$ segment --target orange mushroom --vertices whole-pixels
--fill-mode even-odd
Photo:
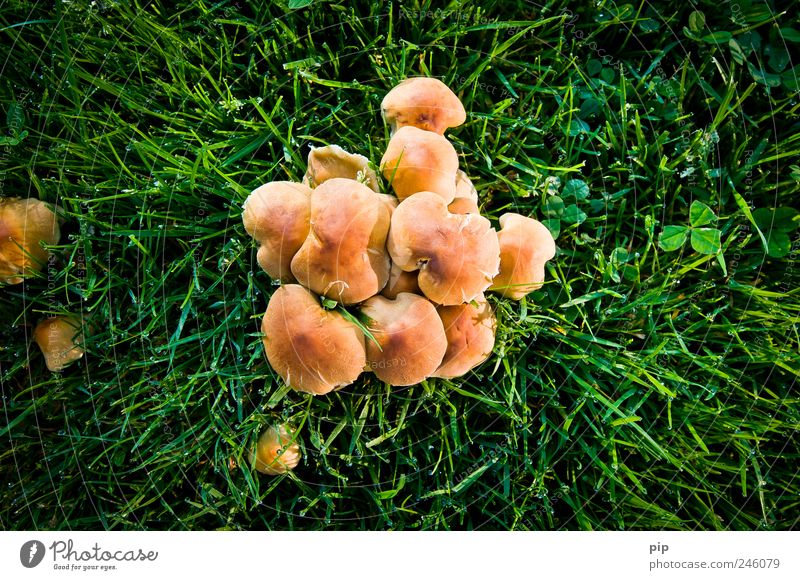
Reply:
[[[437,304],[450,305],[460,304],[477,298],[488,288],[499,271],[500,261],[500,250],[497,236],[488,219],[476,214],[453,214],[449,212],[443,198],[431,192],[420,192],[401,202],[393,214],[387,243],[387,247],[393,263],[406,272],[419,270],[418,283],[424,295]]]
[[[381,168],[384,178],[391,183],[392,188],[400,201],[420,191],[432,191],[443,197],[448,204],[456,195],[456,176],[458,169],[458,155],[451,143],[443,136],[411,126],[405,126],[397,131],[391,138],[381,161]]]
[[[514,213],[507,213],[499,218],[501,229],[498,233],[501,254],[500,272],[493,280],[490,290],[508,298],[519,300],[531,292],[541,287],[545,277],[545,263],[554,257],[556,252],[555,242],[549,230],[541,223],[531,218]]]
[[[496,319],[488,302],[482,296],[473,303],[450,306],[439,306],[437,311],[443,323],[448,343],[447,350],[441,364],[432,376],[449,379],[462,376],[488,359],[494,349],[496,326]]]
[[[357,181],[341,178],[333,178],[314,189],[311,196],[310,232],[291,262],[291,270],[298,282],[316,293],[345,304],[354,304],[378,294],[385,285],[389,277],[390,263],[385,244],[392,213],[393,198],[376,193]]]
[[[374,338],[366,341],[367,359],[367,368],[373,371],[379,379],[393,386],[404,386],[416,384],[432,375],[440,365],[447,348],[447,340],[442,323],[433,304],[423,297],[408,293],[399,293],[394,301],[381,296],[376,296],[366,301],[360,310],[368,319],[367,328]]]
[[[388,282],[381,292],[381,296],[394,300],[400,292],[405,292],[419,295],[422,294],[418,282],[418,271],[406,272],[399,268],[396,264],[392,263]]]
[[[277,181],[262,185],[251,193],[244,203],[242,219],[246,232],[260,244],[257,255],[257,261],[262,268],[271,278],[287,282],[295,281],[290,266],[292,260],[307,237],[310,227],[310,205],[311,189],[305,185],[286,181]]]
[[[459,126],[466,120],[466,113],[462,103],[449,87],[438,79],[425,77],[413,77],[402,81],[388,92],[381,104],[381,111],[384,121],[390,125],[392,133],[405,126],[412,126],[443,135],[446,129]]]
[[[315,295],[305,288],[296,284],[288,284],[278,288],[271,297],[262,322],[263,341],[267,358],[271,366],[289,386],[296,390],[321,395],[354,382],[362,372],[366,364],[364,336],[360,329],[337,312],[323,309]]]
[[[42,244],[57,244],[60,238],[59,220],[52,206],[37,199],[3,198],[0,202],[0,284],[19,284],[27,277],[41,270],[50,257],[50,253]]]
[[[260,473],[268,475],[281,475],[296,468],[302,457],[300,447],[297,441],[293,441],[294,433],[293,429],[287,424],[282,424],[277,427],[267,427],[260,436],[254,449],[249,450],[250,462]]]
[[[69,316],[56,316],[45,319],[38,323],[33,334],[34,340],[40,348],[44,356],[46,365],[50,371],[59,372],[84,356],[84,348],[83,326],[79,317],[71,315]]]
[[[337,145],[328,145],[330,146],[312,148],[308,156],[307,170],[302,182],[313,189],[330,179],[338,177],[360,181],[376,192],[379,192],[378,176],[373,169],[369,167],[369,160],[362,155],[349,153]]]

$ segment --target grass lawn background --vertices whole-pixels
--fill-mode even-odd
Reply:
[[[800,131],[797,60],[800,32],[796,6],[776,1],[630,3],[598,2],[367,3],[249,1],[185,4],[69,1],[49,5],[11,1],[0,3],[0,180],[3,196],[37,197],[62,207],[66,220],[54,263],[25,284],[0,288],[0,525],[4,529],[746,529],[797,529],[800,510],[798,369],[798,194],[800,190]],[[432,380],[410,388],[389,388],[368,375],[339,393],[315,398],[287,391],[265,361],[259,324],[274,286],[255,261],[255,247],[241,225],[241,204],[251,190],[269,180],[300,180],[310,145],[338,144],[378,163],[389,137],[380,117],[380,99],[402,78],[435,75],[459,93],[469,114],[466,125],[448,132],[491,220],[510,210],[544,220],[557,236],[558,256],[547,266],[547,285],[520,303],[491,299],[499,320],[495,356],[461,381]],[[49,373],[31,337],[34,324],[51,314],[81,311],[94,327],[84,359],[61,373]],[[298,426],[305,458],[294,473],[273,479],[243,468],[247,451],[265,425],[286,419]]]

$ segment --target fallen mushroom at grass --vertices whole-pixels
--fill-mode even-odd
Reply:
[[[281,424],[277,428],[271,426],[262,432],[254,449],[250,449],[249,462],[259,472],[268,475],[280,475],[296,468],[302,457],[300,447],[297,441],[293,440],[295,436],[294,430],[288,424]]]
[[[556,252],[555,242],[549,230],[537,220],[514,213],[507,213],[499,218],[501,229],[498,233],[501,261],[499,274],[494,278],[490,290],[508,298],[519,300],[531,292],[541,287],[545,277],[545,263],[554,257]]]
[[[490,305],[483,296],[473,302],[459,305],[438,307],[437,311],[442,321],[447,339],[448,346],[442,362],[432,376],[442,378],[450,379],[462,376],[488,359],[494,347],[496,328],[496,320]]]
[[[466,113],[462,103],[449,87],[438,79],[425,77],[416,77],[403,80],[388,92],[381,104],[382,117],[394,133],[402,127],[410,126],[443,135],[446,129],[459,126],[466,120]]]
[[[33,338],[43,353],[46,365],[50,371],[59,372],[72,363],[83,357],[85,352],[83,348],[84,340],[83,326],[80,317],[72,315],[65,316],[61,315],[48,318],[40,321],[34,329]]]
[[[263,342],[267,358],[271,366],[282,378],[287,385],[298,391],[321,395],[354,382],[366,366],[366,353],[363,333],[356,325],[337,312],[323,309],[315,295],[305,288],[296,284],[287,284],[279,287],[270,298],[262,323]]]
[[[452,144],[443,136],[411,126],[405,126],[398,130],[391,138],[380,163],[383,176],[389,182],[397,197],[401,201],[420,191],[430,191],[438,194],[449,204],[456,195],[456,176],[458,169],[458,156]]]
[[[310,229],[311,189],[305,185],[286,181],[277,181],[265,184],[254,190],[245,201],[242,219],[246,232],[260,244],[257,254],[257,261],[262,268],[271,278],[288,282],[294,281],[290,266],[293,258],[307,237]]]
[[[380,192],[377,174],[369,165],[369,160],[362,155],[349,153],[337,145],[330,145],[323,147],[313,147],[308,156],[307,170],[302,182],[312,188],[317,187],[326,181],[333,178],[345,178],[360,181],[376,192]]]
[[[433,374],[441,363],[447,349],[447,340],[442,322],[433,304],[423,297],[408,293],[399,293],[394,301],[379,295],[369,299],[361,307],[361,312],[368,320],[366,327],[373,337],[366,340],[367,366],[379,379],[393,386],[405,386],[419,383]]]
[[[332,178],[313,190],[311,197],[310,232],[291,262],[292,273],[298,282],[316,293],[345,304],[352,304],[361,302],[379,293],[389,279],[390,261],[385,246],[392,213],[391,205],[386,196],[376,193],[357,181],[341,178]]]
[[[457,305],[477,299],[488,288],[499,271],[500,263],[500,250],[497,234],[486,217],[475,214],[450,214],[443,198],[431,192],[420,192],[401,202],[393,214],[387,243],[387,247],[393,263],[406,272],[419,270],[418,283],[425,296],[435,303],[443,305]]]
[[[37,199],[3,198],[0,201],[0,284],[19,284],[28,276],[41,270],[50,257],[50,253],[41,244],[57,244],[60,238],[59,222],[56,214],[50,205]]]

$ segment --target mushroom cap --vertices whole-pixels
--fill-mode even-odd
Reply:
[[[282,424],[277,427],[270,426],[260,435],[255,448],[250,450],[249,457],[251,465],[258,471],[267,475],[280,475],[296,468],[302,457],[300,447],[297,441],[292,441],[294,434],[294,430],[286,424]]]
[[[32,273],[40,271],[50,256],[50,252],[41,246],[42,242],[49,244],[57,244],[60,238],[59,221],[55,212],[50,205],[37,199],[4,198],[0,200],[0,284],[19,284]]]
[[[291,267],[292,273],[299,282],[316,293],[346,304],[358,303],[379,293],[389,279],[390,263],[385,243],[391,219],[391,197],[378,194],[357,181],[341,178],[332,178],[313,190],[311,198],[311,228],[308,236],[292,260]]]
[[[336,144],[323,147],[313,147],[309,153],[307,170],[302,182],[312,188],[317,187],[328,180],[337,177],[357,180],[360,172],[363,177],[363,183],[374,191],[379,193],[379,185],[377,175],[373,169],[369,167],[369,161],[364,155],[349,153]]]
[[[420,288],[426,297],[438,304],[453,305],[471,301],[477,298],[488,288],[499,271],[500,253],[498,238],[488,219],[477,214],[450,214],[442,197],[430,192],[420,192],[400,203],[393,215],[387,245],[392,261],[401,269],[408,272],[420,270],[418,280]]]
[[[531,292],[541,287],[545,277],[545,263],[554,257],[556,252],[555,242],[549,230],[537,220],[514,213],[506,213],[498,219],[502,230],[498,233],[501,256],[500,272],[494,279],[490,290],[508,298],[519,300]]]
[[[418,280],[418,271],[406,272],[399,268],[396,264],[392,263],[388,282],[381,292],[382,296],[393,300],[402,292],[410,293],[419,295],[422,293],[419,287]]]
[[[410,126],[405,126],[397,131],[391,138],[381,161],[381,167],[384,178],[391,183],[392,188],[400,201],[419,191],[432,191],[443,197],[448,204],[456,195],[456,174],[458,170],[458,155],[451,143],[443,136]]]
[[[267,358],[272,367],[288,385],[298,391],[316,394],[325,394],[337,388],[350,384],[356,380],[366,365],[364,336],[360,329],[337,312],[324,310],[311,292],[296,283],[279,287],[271,297],[262,322],[263,341]]]
[[[43,353],[46,365],[50,371],[59,372],[73,362],[83,357],[85,351],[82,347],[84,343],[83,326],[79,317],[72,315],[67,316],[55,316],[40,321],[34,329],[33,338]]]
[[[439,367],[447,349],[447,341],[444,328],[433,304],[423,297],[408,293],[400,293],[393,301],[381,296],[376,296],[366,301],[361,307],[361,312],[369,319],[366,326],[376,340],[367,339],[366,344],[368,370],[372,370],[379,379],[393,386],[404,386],[416,384],[429,377]]]
[[[405,126],[413,126],[423,130],[443,135],[447,128],[456,127],[464,123],[466,119],[466,113],[463,104],[451,89],[438,79],[425,77],[413,77],[402,81],[387,93],[381,104],[381,111],[384,121],[390,125],[392,133]]]
[[[450,306],[439,306],[437,311],[443,323],[448,342],[448,346],[442,363],[432,376],[441,378],[453,378],[462,376],[489,358],[494,347],[496,328],[496,320],[491,307],[484,297],[472,303]]]
[[[245,229],[260,245],[257,255],[258,262],[271,278],[287,282],[294,281],[290,266],[293,258],[307,237],[310,227],[310,205],[311,189],[305,185],[286,181],[278,181],[265,184],[256,189],[249,195],[244,204],[242,218]]]

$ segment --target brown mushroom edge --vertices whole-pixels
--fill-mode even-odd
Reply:
[[[472,303],[453,306],[439,306],[437,311],[443,323],[448,344],[442,363],[432,376],[447,379],[461,377],[488,359],[491,355],[495,344],[496,320],[490,304],[482,297]]]
[[[376,192],[380,191],[377,174],[369,165],[369,160],[363,155],[350,153],[336,144],[322,147],[312,147],[307,160],[307,169],[302,183],[314,189],[326,181],[333,178],[345,178],[360,181]]]
[[[317,294],[344,304],[359,303],[379,293],[389,278],[390,262],[386,246],[386,239],[390,225],[394,200],[389,196],[378,194],[357,181],[341,178],[332,178],[312,191],[310,220],[311,226],[308,236],[291,261],[291,271],[297,281]]]

